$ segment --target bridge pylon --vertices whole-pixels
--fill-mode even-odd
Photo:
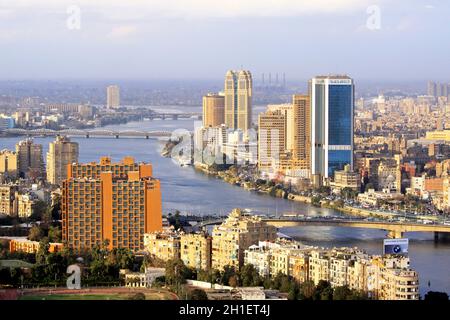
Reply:
[[[403,238],[403,232],[394,230],[389,230],[388,233],[388,238],[391,239],[398,239]]]

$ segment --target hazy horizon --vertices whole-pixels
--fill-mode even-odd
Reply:
[[[449,81],[450,49],[448,19],[450,12],[450,3],[436,0],[342,0],[338,1],[318,0],[312,2],[303,0],[130,0],[125,2],[117,0],[0,0],[0,48],[2,52],[0,80],[88,79],[157,80],[222,79],[227,69],[245,68],[252,71],[257,80],[264,74],[286,73],[287,81],[297,81],[321,74],[345,73],[356,79],[384,79],[388,81]]]

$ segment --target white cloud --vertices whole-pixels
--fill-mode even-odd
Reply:
[[[35,8],[47,10],[61,9],[70,5],[78,5],[82,10],[86,9],[100,12],[108,16],[119,18],[118,12],[122,12],[125,16],[139,18],[146,16],[193,18],[259,16],[298,16],[306,14],[352,12],[364,9],[375,0],[0,0],[4,8],[27,9]]]

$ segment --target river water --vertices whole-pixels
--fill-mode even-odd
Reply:
[[[310,205],[272,197],[245,190],[199,172],[194,171],[192,167],[180,167],[170,159],[161,157],[159,152],[164,143],[153,139],[137,138],[133,139],[123,138],[116,139],[106,138],[83,138],[79,137],[71,139],[79,143],[80,151],[79,162],[98,161],[101,156],[111,156],[115,162],[128,155],[133,156],[136,160],[150,162],[153,166],[154,176],[161,180],[164,213],[179,210],[184,213],[199,214],[225,214],[235,207],[248,208],[255,212],[266,213],[278,215],[287,212],[296,212],[301,214],[315,216],[324,215],[342,215],[338,211],[322,208],[317,208]],[[405,235],[410,239],[410,250],[411,265],[419,272],[420,280],[420,289],[422,296],[429,290],[450,292],[450,243],[434,243],[432,234],[424,233],[409,233]],[[324,227],[302,227],[300,228],[285,228],[280,231],[305,243],[324,247],[343,246],[359,247],[372,254],[382,254],[382,242],[387,233],[379,230],[352,228]],[[126,130],[164,130],[171,131],[178,128],[192,130],[194,126],[194,120],[160,120],[137,122],[132,122],[125,125],[109,126],[104,128]],[[14,145],[22,138],[12,137],[10,138],[0,138],[0,149],[14,149]],[[44,150],[44,157],[53,138],[36,138],[34,142],[43,144]]]

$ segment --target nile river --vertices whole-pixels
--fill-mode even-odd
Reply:
[[[140,138],[131,139],[125,138],[116,139],[106,138],[71,138],[79,143],[80,151],[79,162],[96,161],[102,156],[111,156],[115,162],[127,155],[133,156],[136,160],[150,162],[153,166],[154,176],[161,180],[164,212],[172,212],[177,209],[184,213],[199,214],[225,214],[235,207],[248,208],[256,212],[275,214],[281,214],[288,211],[296,212],[306,215],[340,215],[341,213],[330,209],[318,208],[305,204],[258,194],[227,183],[195,171],[190,167],[180,167],[168,158],[163,158],[159,153],[163,143],[156,140]],[[450,243],[434,243],[432,234],[422,233],[410,233],[405,235],[410,238],[410,251],[411,265],[420,273],[420,289],[422,295],[429,290],[450,292]],[[302,227],[300,228],[285,228],[280,231],[307,244],[329,247],[338,246],[349,246],[361,248],[372,254],[382,254],[382,241],[387,233],[383,231],[354,228],[320,227]],[[193,129],[194,120],[155,120],[153,121],[135,122],[122,125],[105,127],[110,129],[131,130],[135,129],[148,130],[166,130],[171,131],[178,128]],[[21,137],[0,138],[0,150],[5,148],[13,149],[15,144]],[[45,154],[49,143],[54,138],[36,138],[34,142],[43,144]]]

